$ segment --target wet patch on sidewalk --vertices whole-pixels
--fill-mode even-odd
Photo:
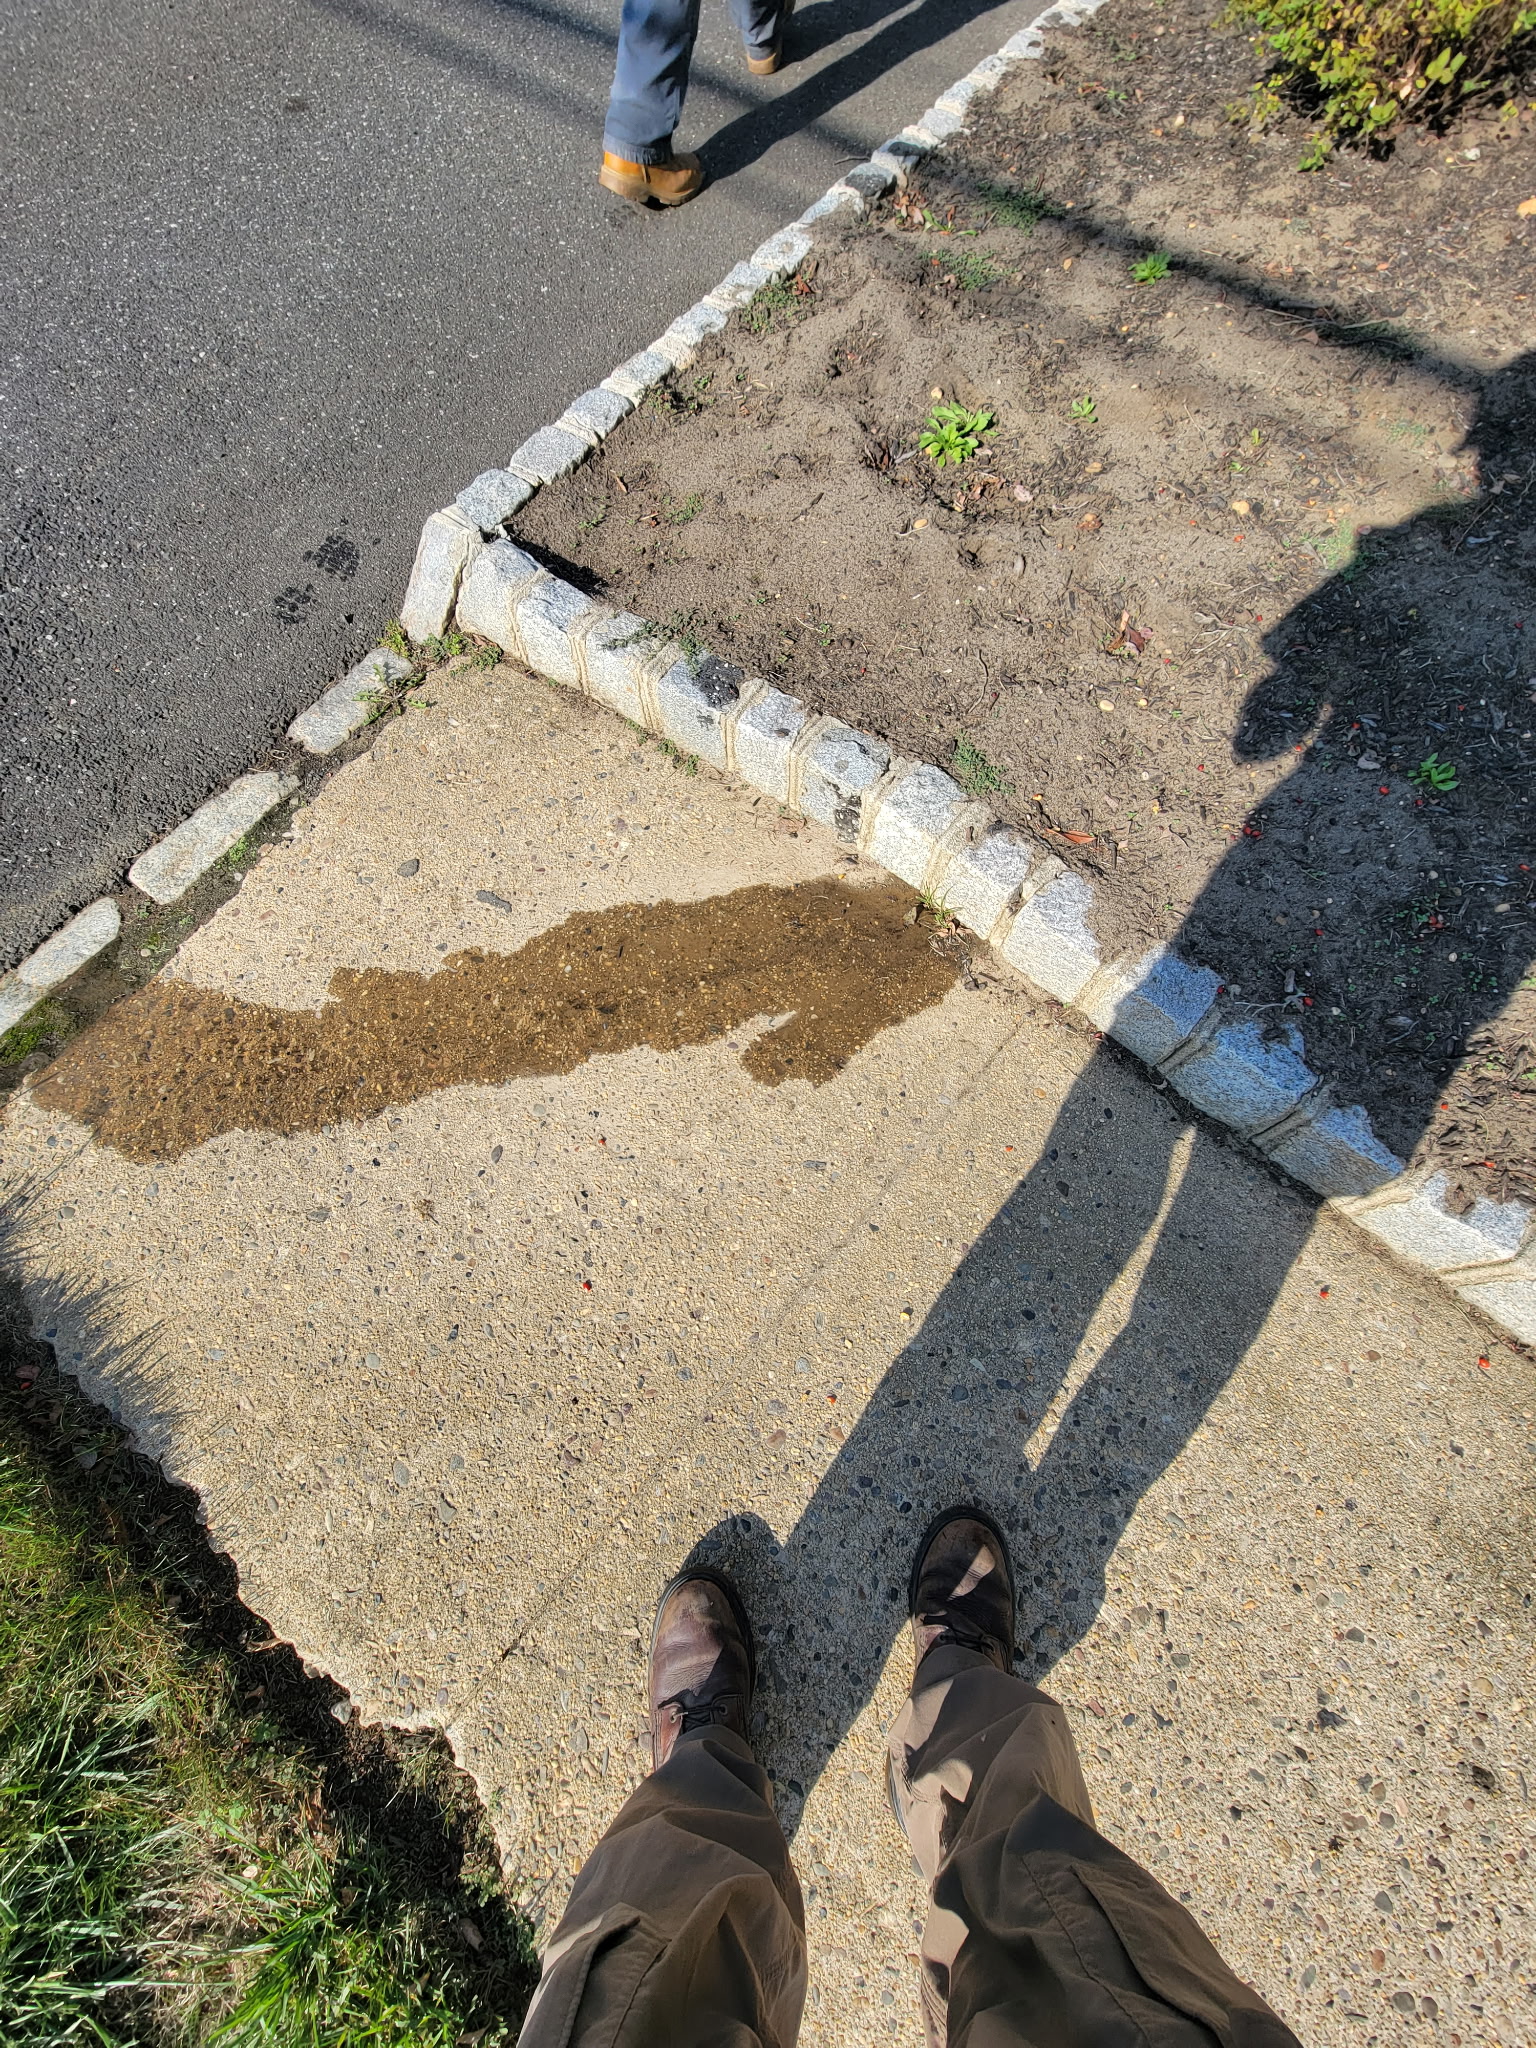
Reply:
[[[938,1001],[957,979],[957,965],[934,950],[931,929],[913,918],[917,898],[897,883],[858,888],[828,877],[788,886],[753,886],[693,903],[625,904],[571,916],[510,955],[458,952],[435,974],[339,969],[320,1011],[288,1011],[173,980],[157,981],[120,1004],[34,1082],[36,1101],[88,1125],[101,1141],[138,1163],[170,1159],[233,1129],[289,1134],[365,1119],[447,1087],[566,1073],[594,1055],[648,1045],[661,1052],[706,1043],[763,1015],[781,1019],[743,1051],[742,1064],[754,1080],[772,1086],[793,1078],[825,1083],[875,1034]]]

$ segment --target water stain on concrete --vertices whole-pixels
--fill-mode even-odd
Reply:
[[[772,1086],[794,1077],[825,1083],[876,1033],[939,1000],[957,978],[957,966],[934,951],[930,931],[912,921],[913,893],[894,882],[859,888],[828,878],[787,886],[759,885],[691,903],[629,904],[572,916],[509,955],[465,950],[432,974],[338,969],[320,1011],[286,1011],[173,980],[156,980],[114,1007],[32,1084],[36,1101],[88,1125],[100,1140],[138,1163],[173,1159],[212,1137],[237,1129],[290,1134],[368,1118],[442,1088],[569,1072],[591,1056],[649,1045],[662,1052],[708,1042],[764,1014],[786,1019],[754,1040],[741,1062],[756,1081]]]

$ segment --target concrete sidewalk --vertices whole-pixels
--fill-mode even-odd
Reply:
[[[546,1920],[642,1765],[642,1653],[657,1590],[695,1548],[731,1562],[746,1582],[766,1654],[760,1731],[806,1886],[813,1955],[806,2042],[920,2041],[912,1955],[920,1894],[883,1798],[881,1742],[907,1673],[901,1598],[912,1541],[931,1509],[964,1492],[985,1498],[1015,1533],[1033,1667],[1070,1705],[1102,1825],[1178,1894],[1308,2042],[1531,2039],[1532,1372],[1448,1299],[1374,1255],[1020,990],[941,960],[934,986],[856,1019],[853,1056],[830,1080],[755,1080],[778,1010],[740,1015],[750,984],[677,993],[677,1049],[528,1053],[520,1078],[415,1092],[408,1073],[376,1114],[311,1130],[293,1108],[138,1164],[34,1093],[12,1103],[4,1135],[7,1182],[29,1192],[18,1247],[37,1316],[62,1356],[198,1489],[251,1605],[375,1718],[443,1726],[489,1802],[517,1895]],[[564,964],[601,1010],[580,950],[616,905],[778,903],[783,921],[882,880],[770,804],[679,767],[603,711],[509,671],[457,669],[333,781],[169,970],[188,989],[219,990],[235,1040],[258,1006],[320,1009],[338,969],[395,971],[391,1002],[469,947],[500,955],[537,1038],[560,1009]],[[169,1113],[197,1059],[150,1005],[121,1092]],[[844,1000],[813,955],[802,964],[807,1012]],[[39,1086],[46,1097],[95,1056],[85,1040]]]

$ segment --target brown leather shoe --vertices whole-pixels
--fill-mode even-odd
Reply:
[[[645,205],[675,206],[684,204],[698,193],[706,183],[706,175],[699,157],[693,152],[677,151],[663,164],[645,165],[632,162],[605,151],[598,176],[601,186],[621,196]]]
[[[759,55],[747,54],[746,60],[749,73],[761,76],[771,75],[777,72],[781,66],[785,25],[794,11],[795,0],[786,0],[780,12],[775,38],[769,50]]]
[[[1004,1536],[990,1516],[978,1508],[967,1506],[947,1510],[931,1523],[921,1539],[909,1584],[909,1606],[914,1638],[914,1674],[928,1652],[941,1645],[954,1645],[979,1652],[1004,1672],[1011,1671],[1015,1648],[1014,1625],[1015,1595],[1012,1569]]]
[[[666,1762],[681,1734],[705,1725],[724,1726],[747,1738],[755,1683],[755,1653],[749,1621],[737,1591],[723,1573],[700,1567],[676,1577],[663,1592],[655,1618],[647,1682],[654,1769]]]

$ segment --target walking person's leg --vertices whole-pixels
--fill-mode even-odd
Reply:
[[[780,69],[785,26],[794,11],[795,0],[729,0],[732,19],[741,36],[749,70],[756,75],[771,75]]]
[[[658,1608],[648,1676],[654,1771],[630,1797],[582,1869],[544,1959],[543,1975],[519,2037],[522,2048],[794,2048],[807,1985],[802,1899],[767,1783],[747,1740],[755,1675],[750,1626],[735,1590],[721,1574],[700,1572],[672,1582]]]
[[[1146,1871],[1098,1834],[1071,1732],[1058,1704],[1014,1674],[1014,1590],[1005,1541],[987,1517],[966,1508],[940,1520],[924,1536],[910,1583],[915,1663],[911,1695],[889,1733],[892,1804],[931,1890],[932,1904],[922,1943],[922,2001],[930,2043],[1045,2048],[1297,2048],[1295,2037],[1259,1996],[1230,1971],[1191,1917]]]
[[[641,202],[674,205],[693,197],[705,182],[702,166],[692,152],[674,152],[673,141],[687,89],[692,54],[698,31],[700,0],[623,0],[615,73],[605,125],[600,181],[606,188]]]

